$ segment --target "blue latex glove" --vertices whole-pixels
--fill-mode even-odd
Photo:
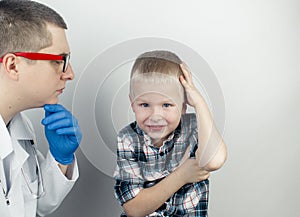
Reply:
[[[44,106],[45,113],[45,117],[42,121],[42,123],[45,127],[45,134],[49,144],[50,151],[55,160],[64,165],[71,164],[74,158],[74,153],[78,147],[82,137],[82,134],[79,127],[77,119],[67,110],[61,105],[57,104],[48,104]]]

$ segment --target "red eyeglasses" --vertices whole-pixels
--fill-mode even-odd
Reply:
[[[63,70],[61,71],[66,72],[67,69],[69,64],[70,57],[70,53],[66,54],[62,54],[58,55],[42,53],[26,52],[17,52],[12,54],[19,56],[32,60],[51,60],[56,61],[60,60],[64,62],[63,69]],[[0,60],[1,63],[3,61],[3,57],[1,57]]]

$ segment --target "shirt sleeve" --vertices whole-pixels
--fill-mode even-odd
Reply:
[[[116,197],[120,203],[122,205],[136,196],[140,191],[143,187],[144,182],[138,159],[138,154],[134,149],[133,145],[137,145],[138,144],[133,144],[128,135],[122,137],[118,136],[117,159],[117,166],[115,171],[114,176],[116,183],[114,187]]]

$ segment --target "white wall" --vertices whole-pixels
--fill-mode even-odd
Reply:
[[[189,1],[177,0],[159,0],[145,1],[139,0],[118,1],[114,0],[110,1],[93,0],[77,1],[41,0],[62,14],[69,26],[68,36],[72,54],[71,62],[76,75],[76,80],[70,83],[60,101],[71,110],[73,101],[85,100],[80,98],[73,98],[76,91],[75,87],[90,61],[113,46],[131,39],[150,37],[169,39],[190,47],[206,60],[215,74],[224,94],[226,110],[225,116],[226,120],[224,137],[228,147],[228,160],[223,168],[211,175],[210,212],[211,217],[227,216],[234,217],[267,217],[298,216],[300,212],[299,199],[300,187],[298,183],[300,159],[297,155],[300,151],[300,140],[298,122],[300,118],[300,85],[300,40],[300,2],[296,0],[267,0],[263,1],[251,0],[217,0],[211,1],[193,0]],[[113,195],[114,179],[100,171],[79,149],[77,153],[81,174],[80,180],[59,209],[50,216],[95,217],[110,217],[119,215],[120,208]],[[32,118],[42,143],[44,139],[40,121],[43,114],[38,110],[27,112]],[[126,100],[119,107],[127,108]],[[46,145],[39,147],[45,153]],[[95,103],[98,109],[102,102]],[[83,132],[91,130],[84,127]],[[78,120],[84,122],[83,117]]]

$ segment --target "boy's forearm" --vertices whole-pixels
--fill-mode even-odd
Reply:
[[[202,97],[199,97],[199,99],[194,107],[196,114],[198,130],[198,149],[196,153],[196,158],[199,159],[200,166],[204,167],[208,171],[213,171],[219,169],[224,163],[226,159],[227,155],[226,150],[226,146],[215,124],[209,109],[206,103]]]
[[[182,179],[177,170],[175,171],[155,185],[149,188],[146,188],[140,191],[136,197],[130,200],[123,205],[124,210],[129,217],[143,217],[152,213],[156,210],[162,205],[176,192],[185,184],[184,180]]]

